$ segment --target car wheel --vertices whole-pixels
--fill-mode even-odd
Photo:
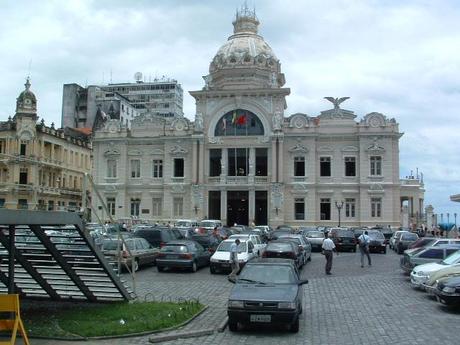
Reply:
[[[164,271],[164,267],[158,266],[157,264],[157,268],[158,272],[163,272]]]
[[[309,257],[308,257],[307,261],[311,261],[311,253]]]
[[[212,266],[210,266],[210,272],[211,274],[215,274],[216,273],[216,269]]]
[[[235,320],[229,318],[228,322],[229,330],[232,332],[236,332],[238,329],[238,322]]]
[[[139,269],[139,263],[138,259],[135,259],[134,261],[133,268],[134,272],[137,272]]]
[[[402,250],[399,246],[397,249],[397,254],[402,254],[403,251]]]
[[[197,265],[198,264],[194,261],[193,260],[191,270],[192,272],[196,272],[198,268]]]
[[[353,248],[353,252],[356,252],[356,248]]]
[[[290,326],[290,332],[295,333],[297,333],[299,330],[299,316],[297,316],[295,320]]]
[[[387,252],[386,246],[384,250],[383,249],[383,254],[386,254]]]

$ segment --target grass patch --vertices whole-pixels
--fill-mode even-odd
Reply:
[[[71,308],[50,310],[45,312],[42,308],[25,310],[21,313],[29,336],[61,337],[70,338],[108,336],[113,336],[145,332],[151,332],[179,325],[192,317],[202,310],[204,306],[196,302],[169,303],[165,302],[135,302],[133,303],[120,303],[92,306],[87,304],[83,307],[76,304]]]

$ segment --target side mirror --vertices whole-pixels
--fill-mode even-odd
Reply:
[[[299,280],[298,283],[298,285],[301,285],[308,284],[308,280]]]

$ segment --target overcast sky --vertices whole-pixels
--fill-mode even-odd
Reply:
[[[365,114],[376,111],[397,119],[404,134],[400,141],[400,174],[403,178],[418,169],[425,174],[426,204],[433,204],[436,213],[450,213],[451,222],[456,211],[460,222],[460,205],[449,201],[449,195],[460,193],[459,117],[460,113],[460,1],[312,0],[299,1],[279,0],[248,0],[248,6],[255,6],[260,23],[259,31],[281,61],[287,87],[291,88],[286,116],[298,112],[314,116],[331,107],[323,96],[350,97],[341,107],[354,111],[360,120]],[[165,76],[178,80],[184,89],[184,113],[192,120],[195,113],[194,101],[188,92],[201,89],[211,60],[218,49],[232,33],[235,9],[243,4],[243,0],[125,1],[19,1],[0,1],[0,122],[14,115],[16,97],[24,89],[23,85],[30,69],[32,88],[38,99],[39,116],[48,124],[61,125],[62,89],[63,83],[77,83],[81,85],[134,81],[133,74],[139,70],[147,79]]]

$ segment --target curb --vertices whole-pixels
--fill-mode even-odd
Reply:
[[[217,328],[217,332],[221,333],[224,332],[225,329],[228,323],[228,316],[226,316],[222,322],[221,322]]]
[[[162,342],[179,339],[183,339],[197,337],[208,335],[210,335],[214,333],[214,328],[209,328],[207,329],[177,333],[169,335],[161,335],[149,338],[149,342],[152,343],[157,343]]]

